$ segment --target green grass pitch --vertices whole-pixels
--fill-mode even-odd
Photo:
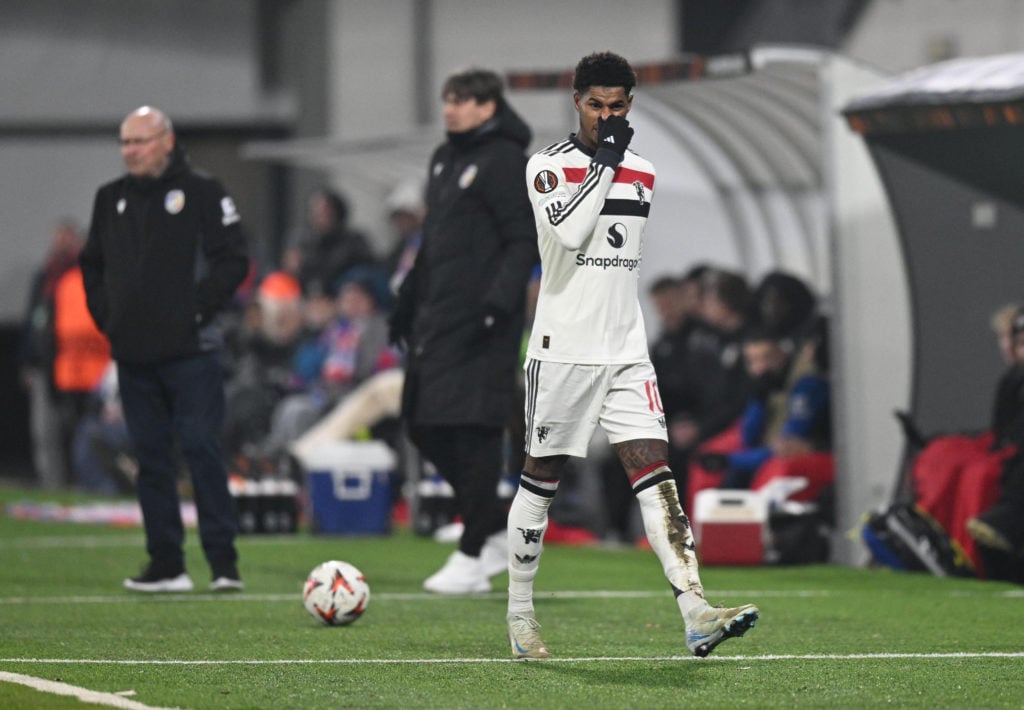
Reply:
[[[145,558],[141,531],[0,518],[0,708],[83,708],[91,705],[10,682],[7,673],[53,681],[161,708],[690,708],[1018,708],[1024,706],[1024,590],[1014,585],[831,566],[738,568],[705,567],[701,575],[712,603],[758,603],[763,617],[745,637],[727,641],[705,660],[686,653],[681,618],[651,551],[547,546],[537,581],[537,614],[553,659],[536,662],[512,661],[504,632],[505,576],[495,579],[495,592],[466,598],[440,598],[421,593],[421,581],[441,564],[452,549],[399,529],[387,537],[252,536],[240,539],[241,569],[247,588],[240,594],[216,595],[205,592],[209,576],[193,530],[188,533],[188,566],[198,589],[188,594],[140,595],[121,589],[121,579],[137,572]],[[327,558],[349,560],[366,574],[373,594],[367,613],[349,628],[320,626],[301,606],[300,591],[306,572]],[[0,487],[0,504],[39,495]]]

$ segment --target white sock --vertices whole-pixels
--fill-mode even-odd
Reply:
[[[640,472],[631,479],[631,485],[639,504],[648,540],[663,567],[664,573],[672,587],[681,613],[686,618],[706,604],[700,579],[694,541],[689,521],[682,508],[671,471],[664,462],[658,462]]]
[[[509,586],[508,609],[509,613],[533,613],[533,582],[539,567],[539,561],[543,548],[543,538],[548,522],[548,511],[557,490],[558,482],[541,480],[530,477],[524,472],[521,477],[519,488],[509,510],[507,530],[509,547]]]

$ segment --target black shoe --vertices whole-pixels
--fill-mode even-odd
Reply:
[[[143,592],[184,592],[193,590],[193,583],[182,566],[175,569],[150,563],[141,574],[135,577],[124,579],[123,586],[128,589]]]
[[[228,565],[221,565],[216,567],[213,572],[213,578],[210,584],[211,591],[239,591],[244,589],[244,584],[240,578],[236,565],[233,563]]]

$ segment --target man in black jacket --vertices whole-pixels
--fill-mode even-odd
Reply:
[[[465,528],[458,547],[441,570],[426,580],[423,588],[436,593],[455,594],[490,591],[489,577],[507,570],[506,513],[495,492],[502,470],[502,431],[516,405],[516,371],[524,321],[524,302],[527,279],[538,259],[534,221],[523,180],[530,129],[504,100],[501,79],[489,70],[470,70],[449,76],[442,91],[447,138],[430,160],[423,240],[412,272],[403,283],[393,323],[393,337],[405,342],[408,352],[402,411],[413,442],[454,488]]]
[[[120,126],[120,147],[127,174],[101,187],[96,194],[88,240],[80,258],[89,309],[98,327],[108,336],[118,371],[123,410],[139,459],[138,495],[143,514],[150,563],[139,576],[123,581],[126,588],[144,592],[187,591],[194,586],[184,567],[184,531],[177,488],[177,466],[173,441],[175,436],[191,472],[203,549],[212,571],[212,590],[242,589],[234,541],[238,527],[220,444],[224,410],[222,367],[219,355],[222,337],[216,318],[247,274],[248,264],[240,219],[233,202],[217,180],[192,170],[177,145],[169,117],[153,107],[141,107],[128,115]]]

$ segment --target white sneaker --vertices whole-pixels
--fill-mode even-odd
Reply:
[[[434,541],[443,544],[458,543],[460,540],[464,531],[464,524],[461,522],[453,522],[442,526],[435,530],[433,537]]]
[[[212,580],[210,584],[211,591],[240,591],[244,589],[244,584],[242,580],[236,577],[226,576],[221,576]]]
[[[508,541],[507,532],[503,530],[490,535],[487,539],[481,550],[480,558],[484,573],[489,578],[508,572]]]
[[[725,639],[742,636],[746,631],[754,626],[759,617],[759,609],[750,603],[739,607],[727,608],[707,605],[701,610],[686,620],[686,646],[697,657],[705,657]]]
[[[532,613],[509,613],[507,617],[508,635],[513,657],[517,659],[526,658],[539,659],[548,658],[550,654],[539,634],[539,625]]]
[[[423,587],[426,591],[442,594],[454,595],[487,592],[491,591],[491,586],[479,557],[471,557],[457,550],[451,554],[443,567],[437,572],[425,580]]]
[[[123,584],[124,588],[135,591],[151,593],[158,592],[185,592],[193,590],[193,583],[187,573],[183,572],[174,576],[163,576],[150,567],[137,577],[124,579]]]

